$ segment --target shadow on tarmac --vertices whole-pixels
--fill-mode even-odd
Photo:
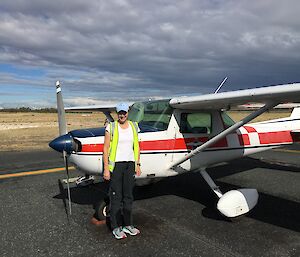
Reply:
[[[136,201],[168,195],[173,195],[194,201],[206,206],[202,212],[203,216],[210,219],[229,221],[234,221],[223,216],[217,211],[216,206],[218,199],[216,195],[211,190],[207,184],[199,173],[189,173],[167,178],[151,185],[140,187],[135,187],[134,192],[134,196]],[[263,193],[258,193],[260,194],[258,205],[246,216],[254,219],[277,226],[298,232],[300,232],[300,203]],[[272,169],[282,171],[300,172],[300,168],[271,163],[247,157],[230,163],[207,169],[213,179],[216,179],[234,174],[255,168],[261,168]],[[72,202],[82,205],[91,205],[94,207],[107,196],[108,188],[108,183],[99,183],[85,187],[76,187],[71,189]],[[67,190],[62,186],[60,186],[60,194],[53,197],[57,199],[63,199],[67,215],[67,206],[66,202],[67,196]],[[223,192],[230,190],[240,188],[232,184],[221,182],[217,182]]]

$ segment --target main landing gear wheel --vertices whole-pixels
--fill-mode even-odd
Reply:
[[[98,203],[97,204],[95,207],[95,218],[99,220],[99,221],[106,220],[109,216],[109,201],[108,199],[104,199],[104,200]]]
[[[219,199],[217,204],[217,208],[225,217],[230,218],[234,218],[242,215],[247,213],[256,206],[259,197],[258,193],[256,189],[247,188],[243,189],[231,190],[222,195],[222,193],[219,188],[205,170],[203,168],[200,172],[201,175],[213,191],[218,197]]]

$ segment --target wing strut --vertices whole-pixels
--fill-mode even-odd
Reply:
[[[224,138],[229,134],[249,122],[263,113],[277,105],[279,104],[277,103],[268,103],[256,111],[252,113],[240,121],[215,136],[206,142],[190,152],[190,153],[185,156],[174,162],[170,168],[173,169],[177,166],[192,158],[194,156],[201,152],[212,145],[216,143],[220,140]]]

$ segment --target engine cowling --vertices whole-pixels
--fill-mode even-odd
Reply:
[[[53,149],[57,151],[62,153],[64,151],[68,153],[69,154],[75,151],[76,152],[81,151],[81,145],[79,141],[73,138],[71,134],[68,133],[68,134],[63,135],[56,138],[49,143],[49,146]]]

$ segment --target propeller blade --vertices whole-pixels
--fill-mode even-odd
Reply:
[[[58,118],[59,128],[59,135],[63,135],[67,134],[67,128],[65,116],[65,112],[64,105],[62,97],[61,86],[60,88],[60,83],[58,80],[56,83],[57,105]]]
[[[65,168],[67,176],[67,186],[68,198],[69,208],[69,212],[70,216],[72,214],[71,199],[70,189],[69,180],[69,176],[68,161],[67,155],[66,151],[63,151],[63,155],[65,166]]]

